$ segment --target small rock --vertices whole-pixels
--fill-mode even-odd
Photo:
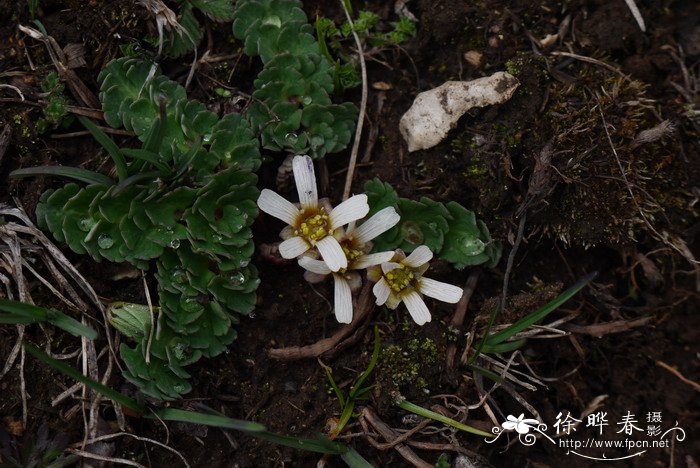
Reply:
[[[479,68],[483,61],[483,53],[475,50],[471,50],[464,53],[463,56],[464,60],[475,68]]]
[[[519,85],[518,80],[513,76],[505,72],[498,72],[490,76],[469,81],[449,81],[438,87],[418,94],[411,107],[402,117],[400,121],[400,130],[408,145],[409,152],[433,147],[442,141],[464,113],[473,108],[502,103],[510,98]]]

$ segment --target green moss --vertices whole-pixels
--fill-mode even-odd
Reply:
[[[423,374],[430,371],[438,361],[438,349],[436,344],[431,338],[412,338],[406,344],[404,349],[398,345],[390,345],[383,349],[380,355],[378,376],[383,382],[383,386],[389,388],[391,392],[401,392],[402,388],[409,387],[425,391],[428,387],[428,383]]]
[[[608,70],[581,64],[578,69],[577,84],[554,83],[550,90],[550,102],[538,126],[538,132],[548,139],[554,138],[555,154],[552,163],[563,181],[548,199],[550,203],[539,215],[538,223],[549,225],[549,231],[566,242],[587,246],[603,242],[615,244],[651,235],[645,217],[660,232],[670,227],[665,221],[671,212],[683,206],[688,198],[683,194],[687,176],[682,167],[664,156],[678,154],[677,143],[672,139],[634,148],[631,144],[638,133],[656,126],[659,122],[651,100],[646,95],[646,84],[623,78]],[[602,111],[617,156],[613,153],[601,116]],[[630,187],[636,199],[630,197]],[[623,176],[620,171],[621,164],[625,172]]]

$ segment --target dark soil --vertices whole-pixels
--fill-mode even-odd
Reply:
[[[577,0],[563,2],[422,0],[407,3],[419,20],[417,36],[400,49],[389,48],[369,61],[368,127],[380,127],[369,165],[360,165],[353,185],[356,192],[374,176],[392,184],[403,197],[456,201],[475,211],[504,246],[504,258],[497,268],[482,270],[463,330],[449,329],[453,306],[430,302],[433,321],[422,328],[414,325],[404,311],[377,310],[370,321],[381,329],[382,354],[372,379],[376,385],[368,402],[389,426],[411,428],[405,412],[390,404],[395,391],[422,407],[456,401],[477,404],[476,373],[465,367],[446,369],[445,350],[456,341],[458,359],[465,345],[465,332],[483,333],[491,307],[500,295],[507,257],[517,233],[516,213],[526,200],[529,204],[523,242],[516,254],[510,284],[511,302],[497,323],[513,323],[589,272],[600,272],[592,285],[561,309],[575,313],[579,332],[556,339],[530,340],[522,351],[532,369],[547,383],[534,391],[513,387],[551,429],[559,411],[579,417],[597,396],[607,395],[599,410],[608,412],[610,439],[621,439],[616,422],[631,411],[645,430],[647,413],[661,411],[665,430],[676,423],[686,431],[686,439],[617,464],[625,466],[698,466],[700,402],[695,388],[658,364],[667,363],[693,382],[700,382],[700,358],[697,272],[685,258],[658,238],[657,232],[699,256],[700,123],[696,114],[699,105],[700,11],[691,1],[638,2],[648,29],[643,33],[623,1]],[[310,290],[297,266],[255,258],[261,280],[258,309],[238,326],[239,336],[227,354],[193,365],[192,394],[171,406],[196,409],[201,403],[232,417],[256,420],[278,433],[307,436],[325,433],[328,422],[338,416],[338,404],[317,360],[281,363],[266,356],[270,347],[309,345],[339,329],[331,313],[332,285],[324,283]],[[10,170],[41,164],[101,167],[107,159],[90,137],[55,139],[51,135],[81,130],[80,124],[39,134],[34,127],[42,109],[19,101],[12,91],[0,88],[0,131],[8,122],[13,128],[10,146],[0,161],[0,202],[12,203],[15,196],[31,215],[42,191],[61,182],[46,178],[9,180]],[[86,66],[75,71],[95,94],[99,70],[129,42],[148,48],[140,39],[155,32],[155,25],[141,6],[129,1],[40,1],[39,20],[60,45],[84,43]],[[522,84],[506,104],[471,111],[438,147],[409,154],[397,124],[417,93],[451,80],[467,80],[509,70]],[[165,442],[185,456],[191,466],[314,466],[320,456],[265,443],[233,432],[171,424],[168,435],[161,424],[128,417],[131,432]],[[22,34],[16,26],[31,24],[25,2],[0,1],[0,82],[20,86],[29,102],[37,102],[38,83],[53,68],[43,45]],[[73,399],[52,408],[50,401],[74,382],[27,356],[25,367],[30,410],[24,440],[32,440],[42,424],[69,434],[72,442],[82,441],[82,416],[70,411]],[[435,435],[416,435],[413,440],[461,446],[498,466],[594,466],[597,462],[577,457],[541,438],[532,448],[516,442],[507,449],[503,438],[491,446],[472,434],[445,432]],[[212,90],[232,74],[232,85],[248,93],[258,66],[245,56],[201,66],[189,94],[221,112],[234,109]],[[95,264],[64,250],[105,301],[145,302],[141,280],[111,280],[119,267]],[[373,337],[369,326],[359,340],[334,358],[324,360],[345,390],[368,364]],[[169,451],[120,437],[113,455],[151,466],[176,466],[182,462]],[[0,435],[22,417],[18,372],[12,370],[0,383]],[[396,450],[378,451],[360,434],[348,442],[377,467],[407,465]],[[50,339],[53,352],[70,352],[81,344],[75,339],[31,326],[25,338],[42,346]],[[529,412],[509,393],[498,388],[487,402],[499,419]],[[331,199],[340,199],[349,153],[327,157]],[[228,25],[208,24],[213,56],[237,51]],[[555,151],[539,191],[528,195],[536,160],[549,141]],[[580,332],[587,326],[649,318],[642,326],[596,336]],[[661,140],[640,145],[634,144],[636,135],[669,119],[676,130]],[[472,270],[458,271],[436,261],[432,277],[462,286]],[[304,2],[310,18],[322,14],[340,21],[343,15],[334,2]],[[273,242],[281,225],[263,215],[256,224],[256,240]],[[0,325],[0,369],[16,341],[15,327]],[[262,167],[260,187],[273,187],[281,156],[270,154],[271,162]],[[169,77],[184,81],[191,57],[163,63]],[[397,18],[385,2],[353,3],[379,13],[387,24]],[[470,412],[466,423],[489,430],[493,425],[482,407]],[[109,384],[128,393],[134,389],[116,373]],[[443,451],[415,450],[427,462],[434,464]],[[112,431],[116,426],[113,411],[104,405],[103,417]],[[477,66],[463,58],[471,50],[483,55]],[[535,42],[558,32],[561,36],[547,47]],[[360,93],[354,89],[341,98],[359,103]],[[623,449],[605,451],[607,458],[632,454]],[[371,87],[379,80],[391,86],[386,92]],[[596,435],[581,425],[578,439]],[[37,298],[51,298],[34,283]],[[596,63],[572,58],[571,54],[595,59]],[[363,432],[356,423],[346,433]],[[602,458],[602,449],[585,452]],[[377,112],[380,92],[386,100]]]

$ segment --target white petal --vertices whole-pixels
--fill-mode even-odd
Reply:
[[[520,434],[528,434],[529,432],[530,427],[526,424],[521,423],[517,423],[515,427],[516,431]]]
[[[318,284],[322,282],[326,279],[327,279],[328,275],[323,275],[317,274],[307,270],[308,271],[305,271],[303,276],[306,281],[311,284]]]
[[[346,256],[337,240],[331,236],[326,236],[320,241],[316,243],[316,247],[321,255],[326,264],[331,271],[335,272],[341,269],[347,268],[347,260]]]
[[[330,223],[331,229],[335,229],[362,218],[369,212],[369,207],[367,201],[367,197],[364,193],[359,195],[355,195],[334,208],[330,214]]]
[[[419,325],[423,325],[426,323],[431,321],[431,315],[425,303],[418,293],[412,291],[403,296],[402,299],[414,321]]]
[[[294,224],[299,214],[299,210],[290,202],[272,190],[267,189],[263,189],[258,199],[257,204],[262,211],[283,221],[290,225]]]
[[[395,226],[399,222],[400,217],[393,207],[386,207],[378,212],[356,229],[353,231],[352,235],[354,239],[363,244],[368,242]]]
[[[427,263],[432,259],[433,255],[432,251],[425,245],[421,245],[412,252],[402,263],[408,266],[416,268],[421,266]]]
[[[335,316],[339,323],[351,323],[353,316],[353,310],[351,290],[347,281],[340,275],[334,275],[335,282],[334,293]]]
[[[508,430],[512,430],[516,428],[517,422],[507,421],[503,423],[502,424],[503,429]]]
[[[367,268],[371,266],[378,265],[390,261],[394,255],[394,251],[389,251],[385,252],[381,252],[372,254],[363,255],[357,258],[350,266],[351,269],[363,269]]]
[[[331,273],[331,271],[326,264],[326,263],[320,260],[313,259],[307,256],[303,256],[298,260],[298,264],[303,268],[311,272],[321,275],[327,275]]]
[[[297,257],[309,250],[311,246],[301,237],[297,236],[286,240],[279,244],[279,251],[281,256],[286,259],[292,259]]]
[[[392,270],[393,270],[400,267],[401,265],[397,263],[393,262],[386,262],[381,264],[381,268],[383,273],[385,274]]]
[[[428,278],[424,277],[420,279],[418,288],[421,293],[425,295],[444,302],[451,303],[456,303],[461,299],[463,292],[462,288],[446,283]]]
[[[305,209],[310,208],[314,208],[318,206],[318,196],[313,162],[310,157],[303,155],[293,157],[293,172],[301,206]]]
[[[383,305],[387,300],[389,296],[391,291],[389,286],[385,279],[381,278],[373,287],[373,292],[376,298],[376,305]]]

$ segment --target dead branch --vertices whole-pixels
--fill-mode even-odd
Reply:
[[[472,296],[481,271],[479,270],[474,270],[469,276],[464,287],[463,294],[456,306],[450,325],[452,328],[459,329],[462,327],[466,314],[471,297]],[[446,354],[446,364],[448,369],[453,368],[455,363],[456,347],[456,343],[449,343]]]
[[[643,317],[638,319],[629,321],[623,320],[609,322],[585,326],[570,324],[563,325],[562,328],[575,333],[586,334],[599,338],[608,334],[620,333],[635,328],[640,327],[645,325],[653,319],[653,317]]]
[[[372,282],[365,282],[359,297],[355,315],[353,319],[352,323],[344,326],[332,336],[319,341],[310,345],[299,347],[276,348],[268,350],[268,356],[272,359],[283,361],[291,361],[309,358],[317,358],[334,350],[345,347],[352,340],[351,336],[355,331],[373,311],[375,306],[371,292],[372,286]]]
[[[364,407],[361,412],[359,421],[368,423],[388,442],[395,440],[400,436],[383,421],[378,416],[370,407]],[[426,462],[413,452],[409,447],[402,443],[393,447],[406,461],[419,468],[430,468],[433,466]],[[367,435],[367,439],[373,446],[377,447],[383,445]]]

